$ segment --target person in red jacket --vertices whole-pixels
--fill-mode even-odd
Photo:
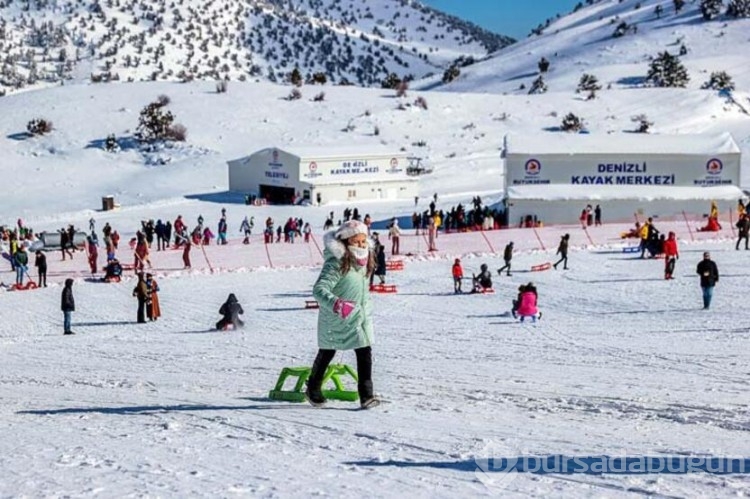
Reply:
[[[454,293],[458,294],[462,293],[461,285],[463,277],[463,271],[460,259],[456,258],[452,267],[452,273],[454,284]]]
[[[664,243],[663,249],[665,257],[665,279],[673,279],[673,274],[676,262],[679,256],[676,238],[674,232],[669,232],[667,240]]]

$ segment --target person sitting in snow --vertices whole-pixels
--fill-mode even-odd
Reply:
[[[480,275],[473,275],[473,293],[479,293],[487,291],[492,289],[492,275],[488,268],[487,264],[482,264],[480,267]]]
[[[230,293],[226,301],[219,309],[219,313],[223,316],[221,320],[216,323],[216,330],[225,330],[231,323],[235,330],[244,326],[244,322],[239,319],[239,315],[244,314],[244,312],[235,295],[236,294]]]
[[[533,282],[529,282],[519,296],[519,303],[515,314],[520,317],[520,321],[523,323],[526,317],[531,317],[532,322],[536,322],[537,318],[541,318],[541,314],[538,309],[537,303],[538,297],[537,290]]]
[[[105,273],[104,280],[109,281],[120,281],[123,269],[119,261],[116,258],[109,261],[105,268]]]

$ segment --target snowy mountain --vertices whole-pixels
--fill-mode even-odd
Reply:
[[[718,14],[707,21],[702,12],[703,1],[682,2],[678,12],[675,0],[588,0],[572,13],[548,22],[533,35],[493,54],[489,59],[461,69],[450,83],[444,84],[437,75],[415,86],[458,92],[480,92],[525,95],[530,93],[534,81],[541,76],[549,92],[574,93],[584,73],[594,75],[602,87],[601,96],[608,91],[627,90],[657,86],[647,79],[650,64],[661,53],[667,52],[677,57],[687,70],[689,80],[685,86],[687,90],[702,88],[710,79],[711,72],[725,71],[731,78],[738,93],[747,93],[750,88],[750,72],[746,54],[750,46],[750,6],[744,17],[727,13],[730,4],[747,2],[705,1],[718,5]],[[550,64],[545,71],[540,70],[540,62],[544,58]]]
[[[476,26],[411,0],[238,0],[204,1],[194,0],[139,2],[135,0],[1,0],[0,8],[0,92],[71,80],[114,81],[170,80],[187,81],[194,79],[227,80],[266,79],[272,81],[287,81],[293,69],[298,67],[303,79],[371,86],[378,86],[391,72],[401,77],[419,77],[440,72],[457,58],[480,58],[510,43],[512,39],[488,32]]]

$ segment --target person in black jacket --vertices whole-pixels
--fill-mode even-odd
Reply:
[[[38,276],[38,287],[47,287],[46,281],[47,267],[46,255],[40,250],[37,250],[35,254],[35,267],[37,268]]]
[[[718,268],[715,262],[710,259],[710,252],[704,252],[702,261],[697,266],[697,274],[700,275],[700,284],[702,288],[704,309],[709,309],[715,284],[719,281],[719,277]]]
[[[507,270],[507,276],[510,276],[511,266],[511,259],[512,261],[514,243],[511,241],[505,246],[503,258],[504,258],[505,265],[498,270],[498,275],[502,275],[503,270]]]
[[[378,244],[377,248],[376,257],[376,266],[375,270],[373,274],[378,276],[381,284],[385,284],[386,268],[386,263],[385,246],[382,244]]]
[[[222,319],[216,323],[216,330],[223,330],[231,323],[236,330],[244,326],[244,322],[239,319],[239,315],[244,314],[244,311],[238,302],[236,296],[232,293],[230,293],[225,303],[220,308],[219,313],[223,315]]]
[[[569,238],[569,234],[564,234],[561,238],[556,254],[558,254],[562,257],[552,266],[556,269],[558,264],[563,263],[564,267],[563,266],[564,270],[567,270],[567,263],[568,259],[567,254],[568,254]]]
[[[75,309],[75,304],[72,289],[73,279],[67,278],[61,296],[61,309],[64,315],[64,335],[71,335],[75,333],[71,331],[71,314]]]
[[[750,232],[750,219],[747,214],[743,213],[740,218],[736,224],[739,232],[739,236],[736,245],[736,250],[740,250],[740,243],[744,238],[745,246],[745,250],[750,249],[748,246],[748,236]]]

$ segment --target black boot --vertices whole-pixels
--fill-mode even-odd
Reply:
[[[374,394],[373,385],[372,381],[365,381],[358,384],[358,389],[360,400],[360,405],[362,409],[369,409],[378,406],[380,403],[380,398]]]
[[[315,407],[325,406],[326,400],[322,393],[322,382],[329,364],[335,354],[334,350],[329,351],[319,350],[312,367],[310,376],[307,381],[307,387],[305,393],[305,397],[309,403]]]

